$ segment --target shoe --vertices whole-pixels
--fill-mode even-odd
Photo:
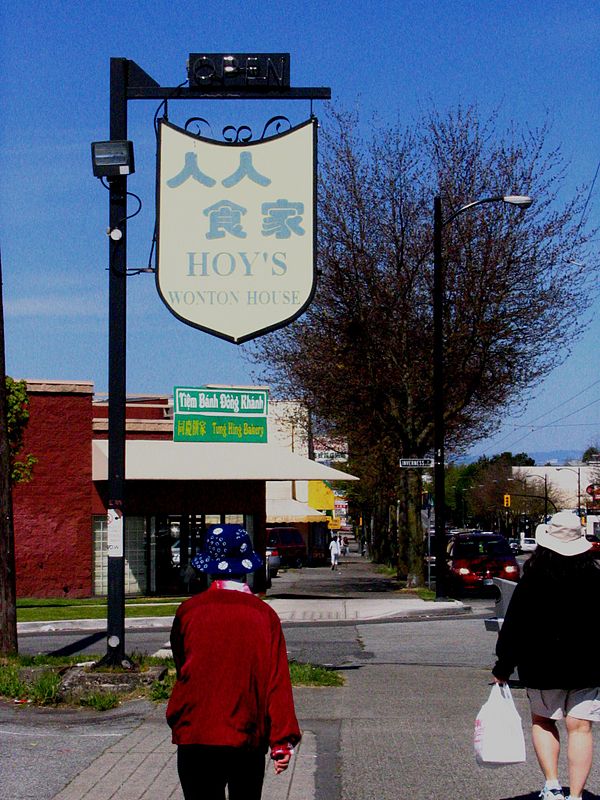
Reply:
[[[540,800],[566,800],[562,789],[558,788],[554,788],[550,789],[545,787],[543,787],[539,794]]]

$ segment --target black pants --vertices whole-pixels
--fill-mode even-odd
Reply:
[[[226,785],[229,791],[229,800],[260,800],[265,768],[265,754],[259,751],[232,747],[200,745],[179,745],[177,755],[177,764],[179,777],[185,800],[224,800]]]

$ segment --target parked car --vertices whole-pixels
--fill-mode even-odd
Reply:
[[[592,534],[587,534],[586,538],[592,545],[592,549],[591,547],[592,552],[596,557],[600,557],[600,539],[598,539],[596,535]]]
[[[454,593],[461,594],[469,592],[494,592],[493,577],[501,578],[517,582],[520,576],[520,568],[507,540],[501,535],[493,533],[467,533],[454,535],[449,541],[447,555],[448,561],[449,587]]]
[[[266,551],[266,556],[269,569],[269,573],[271,578],[275,578],[277,576],[278,572],[281,567],[281,560],[278,549],[274,547],[267,546]]]
[[[293,527],[269,527],[267,530],[267,548],[276,550],[279,557],[281,566],[287,565],[288,566],[301,567],[306,563],[307,557],[307,548],[303,538],[299,530]]]
[[[522,537],[520,545],[521,552],[525,553],[526,552],[532,552],[536,549],[537,545],[536,539],[529,537]]]

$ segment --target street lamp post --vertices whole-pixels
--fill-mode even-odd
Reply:
[[[571,471],[577,474],[577,513],[581,518],[581,490],[580,488],[581,484],[580,477],[581,479],[580,471],[580,467],[577,467],[577,469],[569,467],[556,467],[556,470],[559,471],[566,470]]]
[[[523,479],[524,483],[529,479],[535,479],[544,481],[544,523],[546,523],[548,514],[548,502],[549,504],[548,489],[547,474],[545,473],[543,477],[535,475],[525,475]],[[556,507],[553,502],[552,504],[556,511]]]
[[[468,203],[460,208],[444,220],[442,212],[442,198],[438,194],[434,199],[433,232],[434,265],[433,284],[433,387],[434,456],[435,528],[436,576],[436,599],[440,600],[446,597],[446,548],[445,525],[445,476],[444,453],[445,432],[444,405],[444,341],[443,318],[445,295],[445,278],[442,251],[442,229],[464,212],[483,204],[501,202],[523,208],[528,208],[532,202],[531,197],[518,195],[499,195],[481,199]]]

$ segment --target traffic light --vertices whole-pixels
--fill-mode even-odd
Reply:
[[[504,507],[506,508],[510,508],[511,504],[511,498],[510,494],[504,494]]]

